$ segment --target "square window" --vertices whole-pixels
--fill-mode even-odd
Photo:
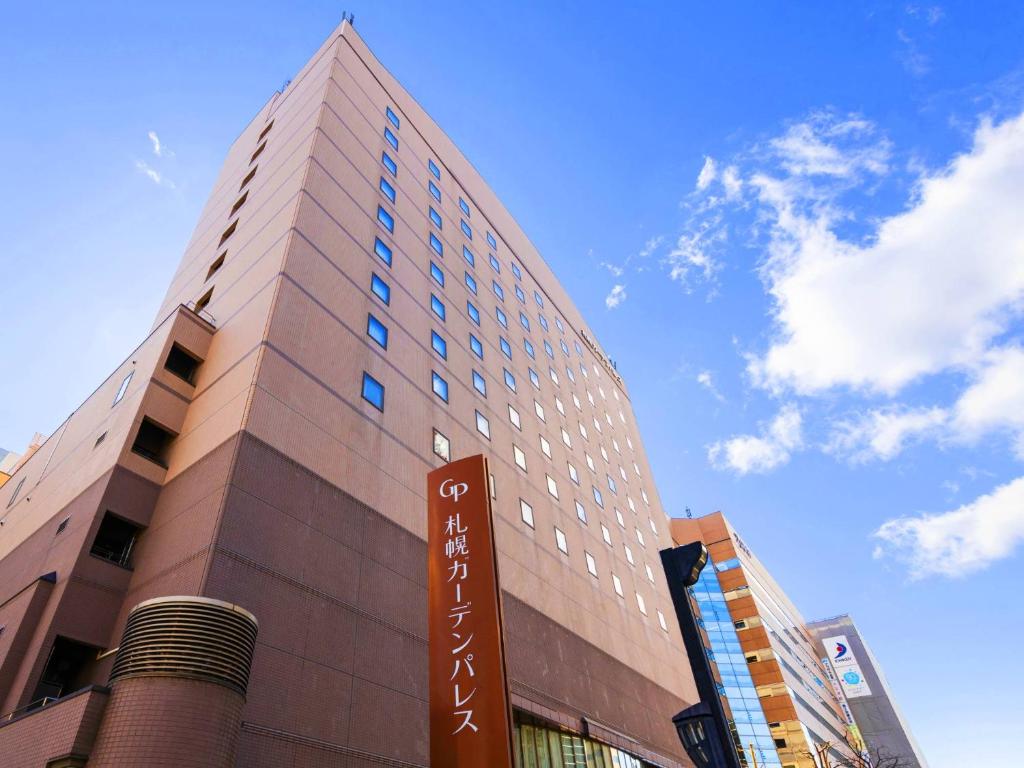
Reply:
[[[540,388],[539,384],[540,384],[539,376],[535,370],[531,368],[528,368],[529,377],[532,384],[535,388],[539,390]]]
[[[636,593],[636,596],[638,607],[641,613],[646,616],[647,612],[646,605],[643,597],[638,593]]]
[[[438,213],[433,207],[429,207],[429,216],[434,225],[439,229],[443,229],[443,225],[441,216]]]
[[[489,260],[490,265],[494,271],[500,274],[500,264],[497,259],[493,254],[488,254]]]
[[[588,522],[587,517],[586,511],[583,505],[578,500],[574,500],[575,507],[577,516],[580,521],[586,524]]]
[[[522,289],[519,285],[515,285],[514,290],[517,297],[521,302],[525,303],[526,299],[525,294]]]
[[[534,400],[535,408],[535,412],[539,419],[543,422],[545,421],[545,413],[542,405],[538,401]]]
[[[554,357],[553,348],[549,342],[545,340],[543,344],[546,353],[552,360]]]
[[[656,610],[660,627],[666,632],[668,632],[668,628],[664,614],[660,610]]]
[[[470,210],[467,203],[460,195],[459,200],[459,208],[467,217],[470,216]]]
[[[440,180],[440,171],[438,167],[432,159],[428,159],[428,167],[429,171],[436,179]]]
[[[463,220],[460,219],[460,227],[463,233],[467,238],[467,239],[472,240],[472,231],[468,224]]]
[[[388,331],[387,327],[371,314],[368,314],[367,329],[367,335],[379,344],[382,348],[387,349],[388,339]]]
[[[620,527],[625,528],[624,518],[619,510],[615,507],[614,512],[616,520]]]
[[[397,130],[400,126],[398,117],[390,107],[386,107],[386,117],[392,124]]]
[[[496,307],[495,311],[497,320],[504,328],[508,329],[508,324],[507,317],[503,310]]]
[[[621,582],[618,576],[614,574],[612,574],[613,585],[615,593],[620,597],[624,597]]]
[[[561,415],[565,416],[565,411],[564,406],[561,400],[556,396],[555,399],[556,408]]]
[[[524,339],[524,349],[530,358],[535,360],[536,359],[534,346],[528,340]]]
[[[443,321],[446,319],[446,309],[444,303],[435,295],[431,293],[431,309],[436,316]]]
[[[385,138],[392,147],[397,151],[399,147],[398,140],[395,135],[389,128],[385,127],[384,134]]]
[[[593,488],[593,493],[595,501],[598,505],[603,508],[604,506],[603,502],[603,498],[599,489],[595,485]]]
[[[477,284],[475,279],[467,272],[466,272],[464,277],[466,285],[471,292],[475,295],[477,294]]]
[[[445,277],[443,272],[439,266],[435,262],[431,261],[430,266],[430,274],[432,278],[439,286],[444,287]]]
[[[112,407],[118,404],[123,398],[126,392],[130,382],[134,374],[134,371],[130,371],[122,381],[116,394],[111,406]]]
[[[364,371],[363,375],[361,393],[361,397],[383,413],[384,403],[385,388],[381,383]]]
[[[596,563],[595,559],[591,553],[585,551],[585,557],[586,561],[587,569],[590,574],[596,578],[598,575]]]
[[[495,294],[500,300],[504,301],[504,292],[502,288],[496,281],[492,281],[492,289]]]
[[[377,237],[374,244],[374,251],[378,258],[390,267],[392,264],[392,250]]]
[[[450,462],[451,458],[451,451],[450,442],[448,438],[437,430],[433,429],[433,450],[435,454],[446,462]]]
[[[580,485],[580,481],[578,473],[576,467],[571,463],[567,463],[570,478],[576,485]]]
[[[390,286],[374,272],[371,278],[371,290],[385,305],[389,305],[390,301]]]
[[[464,245],[463,248],[463,257],[467,262],[471,266],[475,267],[475,256],[469,248]]]
[[[508,341],[503,337],[499,337],[499,345],[502,352],[510,361],[512,358],[512,352],[511,347]]]
[[[441,198],[440,190],[432,181],[428,181],[428,189],[430,194],[436,201],[440,202]]]
[[[504,377],[504,381],[506,385],[511,391],[516,392],[516,383],[515,378],[512,373],[507,370],[508,369],[503,369]]]
[[[513,451],[515,464],[520,468],[525,471],[527,470],[525,453],[517,446],[513,444]]]
[[[557,386],[559,383],[558,377],[554,369],[549,367],[549,375],[553,383]]]
[[[478,326],[480,325],[480,314],[478,308],[471,302],[467,300],[467,313],[472,321]]]
[[[539,436],[542,453],[550,459],[551,457],[551,450],[549,442],[543,436]]]
[[[521,430],[521,421],[519,412],[510,404],[508,406],[509,420],[517,429]]]
[[[635,531],[638,542],[641,546],[646,547],[645,542],[642,531],[638,528],[635,528]]]
[[[521,326],[527,331],[530,332],[530,325],[529,320],[525,314],[520,310],[519,317]]]
[[[547,488],[549,493],[553,498],[557,499],[559,498],[558,493],[556,482],[553,478],[546,474],[546,478]]]
[[[564,340],[560,340],[559,343],[564,355],[569,356],[569,349],[567,345]]]
[[[570,437],[567,431],[563,428],[561,428],[561,432],[562,440],[565,445],[570,448],[572,447]]]
[[[554,528],[556,545],[559,550],[565,554],[568,554],[567,541],[564,533],[556,527]]]
[[[379,185],[380,190],[393,204],[396,200],[396,193],[394,187],[383,177],[381,177]]]
[[[517,279],[522,279],[522,274],[519,267],[515,263],[511,263],[511,268],[514,275]]]
[[[377,219],[389,233],[394,233],[394,217],[386,210],[382,206],[378,206]]]
[[[624,544],[624,551],[626,558],[630,565],[635,565],[633,554],[629,546]]]
[[[443,401],[447,403],[448,401],[448,382],[436,372],[432,372],[432,387],[434,394],[438,396]]]
[[[483,359],[483,349],[482,344],[476,336],[471,333],[469,334],[470,342],[470,346],[472,351],[479,359]]]
[[[535,301],[538,306],[543,308],[544,304],[543,300],[538,291],[534,291],[534,295]]]
[[[478,411],[475,411],[476,423],[477,431],[489,439],[490,439],[489,421],[485,416]]]
[[[533,509],[528,503],[521,499],[520,498],[521,513],[521,517],[524,523],[533,528],[535,527]]]
[[[443,257],[443,245],[439,238],[431,231],[428,238],[431,249],[435,251],[438,255]]]
[[[645,563],[645,568],[646,574],[648,578],[651,583],[655,583],[655,579],[653,571],[650,565]]]
[[[480,394],[486,397],[486,382],[481,374],[474,370],[472,373],[473,386]]]
[[[445,339],[436,332],[432,330],[431,335],[431,345],[434,351],[443,359],[447,359],[447,344]]]
[[[388,170],[393,176],[397,176],[397,165],[393,159],[386,152],[382,152],[382,163]]]
[[[612,546],[612,541],[610,536],[610,532],[606,526],[601,522],[601,530],[603,539],[607,545]]]
[[[495,239],[491,233],[488,230],[486,233],[486,239],[491,248],[497,249],[497,244]]]

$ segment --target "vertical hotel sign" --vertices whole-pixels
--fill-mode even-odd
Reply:
[[[454,462],[428,473],[428,561],[430,768],[512,768],[511,719],[504,656],[501,609],[491,514],[487,461],[481,454]]]

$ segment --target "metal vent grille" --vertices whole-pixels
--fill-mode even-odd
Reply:
[[[258,628],[258,623],[253,615],[236,605],[206,598],[175,596],[158,598],[141,603],[133,609],[129,615],[111,675],[111,682],[132,677],[171,677],[201,680],[224,685],[245,695]]]

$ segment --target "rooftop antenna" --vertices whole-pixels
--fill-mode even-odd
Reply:
[[[685,509],[686,517],[691,520],[693,516],[690,507],[687,506]]]

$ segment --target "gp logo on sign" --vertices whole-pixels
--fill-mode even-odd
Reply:
[[[454,503],[458,503],[459,497],[468,493],[468,483],[456,483],[451,479],[446,479],[440,486],[440,495],[445,498],[452,498]]]

